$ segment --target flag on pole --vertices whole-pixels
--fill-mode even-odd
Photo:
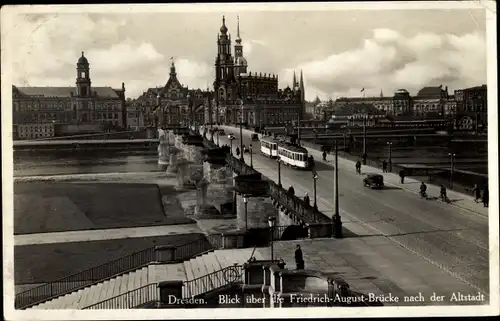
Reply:
[[[365,88],[362,88],[360,92],[364,92]]]

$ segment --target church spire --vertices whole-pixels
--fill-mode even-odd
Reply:
[[[239,45],[240,44],[242,40],[240,36],[239,20],[239,15],[237,15],[237,36],[236,41]]]
[[[302,91],[304,89],[303,76],[303,72],[301,68],[300,77],[300,82],[299,86]]]
[[[382,88],[380,92],[380,97],[383,98],[384,97],[383,94]]]
[[[292,87],[294,90],[297,86],[297,83],[296,74],[294,70],[293,75],[293,80]]]

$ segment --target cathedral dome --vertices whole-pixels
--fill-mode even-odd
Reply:
[[[82,50],[82,55],[78,60],[78,64],[84,64],[88,65],[89,64],[87,59],[84,55],[84,53]]]
[[[223,21],[222,25],[220,29],[220,31],[222,34],[226,34],[228,30],[228,29],[225,25],[225,16],[223,16],[223,20],[221,21]]]
[[[247,61],[244,57],[240,56],[242,57],[237,57],[235,64],[241,66],[247,66]]]

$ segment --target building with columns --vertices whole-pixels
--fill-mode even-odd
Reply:
[[[242,120],[247,125],[259,127],[271,124],[294,122],[304,117],[305,112],[304,83],[302,70],[300,76],[301,80],[297,81],[295,73],[291,89],[288,85],[285,89],[278,89],[278,76],[273,74],[250,72],[248,68],[248,63],[244,55],[242,41],[240,36],[239,17],[237,24],[237,36],[235,43],[233,57],[231,45],[231,36],[228,32],[224,16],[217,39],[218,52],[215,61],[215,79],[213,83],[215,95],[215,105],[209,113],[212,117],[207,122],[224,123],[238,123]]]
[[[124,82],[119,90],[109,87],[93,87],[90,75],[90,65],[83,52],[76,65],[76,87],[24,87],[12,86],[13,100],[13,135],[15,139],[28,139],[85,133],[95,133],[126,128],[125,99],[125,86]]]

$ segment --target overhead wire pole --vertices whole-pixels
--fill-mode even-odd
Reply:
[[[336,139],[335,141],[335,158],[334,171],[335,177],[334,188],[334,201],[335,205],[334,209],[333,226],[334,238],[343,238],[342,231],[342,224],[339,209],[339,188],[338,165],[338,144]]]

